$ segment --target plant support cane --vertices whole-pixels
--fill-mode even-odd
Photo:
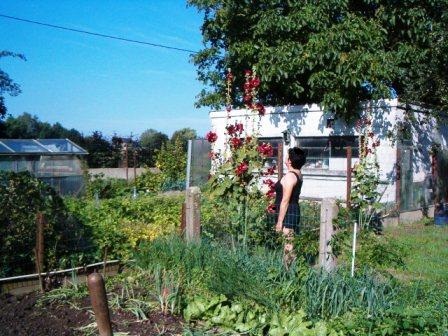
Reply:
[[[355,276],[354,275],[355,260],[356,246],[357,228],[357,221],[354,221],[353,239],[352,254],[351,271],[351,277]]]

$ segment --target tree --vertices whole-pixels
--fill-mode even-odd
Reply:
[[[139,140],[141,148],[142,154],[141,163],[145,164],[149,166],[154,166],[155,162],[155,154],[156,150],[160,150],[162,147],[162,145],[168,141],[168,136],[163,133],[153,129],[148,129],[142,133]]]
[[[115,157],[112,155],[113,149],[111,143],[106,139],[105,139],[100,131],[94,131],[91,136],[86,137],[84,143],[85,148],[89,153],[87,160],[89,168],[94,168],[117,167],[113,165]]]
[[[257,95],[266,104],[296,104],[317,102],[340,117],[350,119],[357,116],[359,101],[392,97],[396,93],[408,101],[427,103],[436,108],[446,107],[448,96],[446,86],[448,0],[435,1],[411,0],[396,1],[382,0],[330,0],[326,1],[282,0],[259,0],[253,1],[225,0],[188,0],[189,4],[204,12],[202,31],[205,48],[193,57],[198,70],[198,77],[210,90],[203,90],[199,95],[197,106],[223,107],[226,87],[223,79],[228,68],[237,74],[246,69],[254,68],[262,82]],[[241,80],[234,82],[234,97],[242,101]]]
[[[172,136],[170,140],[171,142],[175,142],[179,139],[181,143],[185,152],[187,150],[188,140],[196,139],[197,135],[196,130],[189,128],[183,128],[175,131]]]
[[[7,109],[5,103],[4,96],[6,93],[12,96],[16,96],[21,93],[20,86],[11,79],[7,73],[0,69],[0,121],[6,115]],[[22,54],[13,53],[8,51],[0,51],[0,58],[5,57],[12,57],[21,59],[26,60]]]
[[[67,138],[80,145],[83,146],[84,138],[80,132],[74,129],[67,129],[57,122],[52,125],[46,122],[40,121],[37,116],[25,112],[23,114],[16,117],[10,116],[2,123],[2,130],[0,130],[0,137],[13,139],[14,138],[19,138],[31,139],[33,138],[46,139],[55,138],[53,139],[63,138]]]

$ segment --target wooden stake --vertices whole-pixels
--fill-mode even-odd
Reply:
[[[112,330],[109,311],[104,281],[102,277],[99,273],[93,273],[88,276],[88,287],[92,305],[95,315],[95,317],[100,336],[113,336]]]

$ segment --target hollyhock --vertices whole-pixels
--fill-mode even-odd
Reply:
[[[267,179],[263,181],[263,184],[265,184],[269,186],[271,189],[275,184],[275,182],[271,179]]]
[[[266,193],[267,198],[274,198],[275,196],[275,190],[273,189],[269,189]]]
[[[244,162],[244,161],[238,165],[235,170],[235,172],[237,176],[241,176],[243,174],[248,171],[248,166],[247,162]]]
[[[254,77],[250,82],[251,87],[254,88],[258,87],[260,84],[260,79],[258,77]]]
[[[268,143],[263,143],[257,147],[258,152],[262,155],[262,156],[267,157],[273,156],[273,150],[272,146]]]
[[[210,131],[206,134],[205,138],[211,143],[214,143],[217,139],[218,137],[216,133],[212,131]]]
[[[274,214],[276,212],[276,208],[275,204],[269,204],[267,208],[267,212],[271,214]]]
[[[255,108],[258,112],[260,116],[266,115],[265,114],[265,109],[264,105],[260,104],[262,103],[257,103],[256,102],[254,110]]]
[[[235,138],[230,139],[230,143],[231,147],[235,149],[240,148],[243,144],[242,140],[239,138],[233,137]]]

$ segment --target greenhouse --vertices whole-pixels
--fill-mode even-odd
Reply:
[[[15,172],[28,171],[33,175],[52,186],[60,195],[79,195],[84,190],[84,182],[82,164],[82,157],[88,154],[88,152],[68,139],[0,139],[0,171],[11,171]]]

